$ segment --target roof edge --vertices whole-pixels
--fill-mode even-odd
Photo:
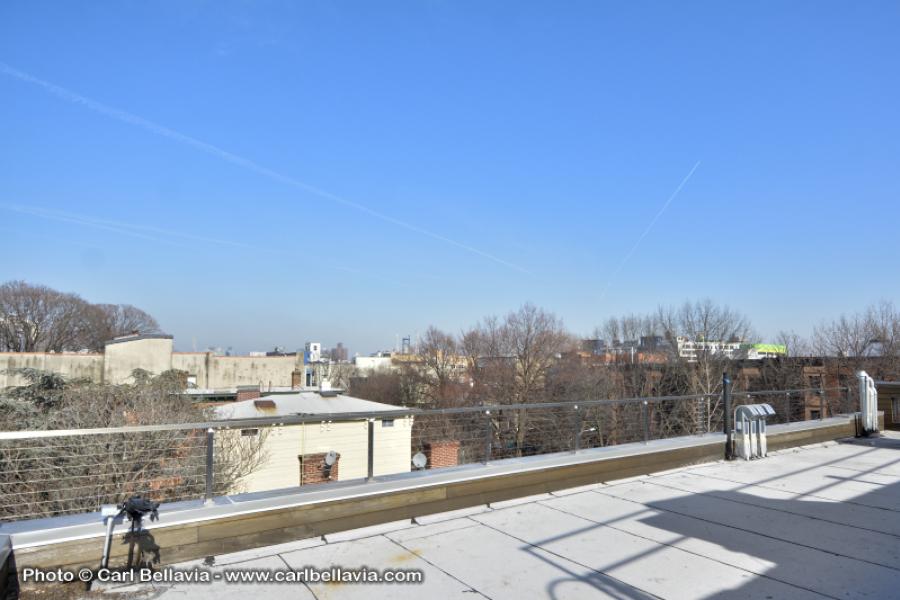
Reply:
[[[164,339],[173,340],[174,336],[173,335],[157,333],[146,333],[148,334],[143,334],[123,336],[107,341],[103,344],[106,346],[114,344],[136,341],[147,339]]]

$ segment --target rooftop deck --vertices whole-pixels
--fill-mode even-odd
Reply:
[[[578,488],[351,531],[215,557],[214,562],[195,561],[178,567],[207,566],[214,572],[237,568],[300,569],[304,567],[327,568],[422,569],[423,584],[230,584],[226,583],[125,586],[102,585],[104,595],[145,593],[155,598],[244,598],[262,592],[268,598],[515,598],[769,598],[891,598],[900,591],[900,434],[890,432],[883,437],[817,445],[773,453],[765,460],[711,463],[653,475]]]

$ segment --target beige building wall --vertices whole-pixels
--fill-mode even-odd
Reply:
[[[203,352],[181,353],[175,351],[172,355],[172,368],[178,370],[187,372],[189,376],[194,376],[195,380],[196,386],[200,388],[211,388],[208,384],[207,371],[208,358],[211,353]]]
[[[332,450],[340,454],[338,473],[338,481],[365,478],[367,474],[368,425],[366,421],[333,423],[312,423],[271,428],[265,434],[263,450],[267,458],[262,465],[241,481],[235,492],[253,492],[282,489],[301,485],[299,456],[327,452]],[[376,476],[397,473],[409,472],[411,467],[411,445],[412,417],[393,419],[393,426],[385,426],[380,419],[375,421],[374,456],[374,472]],[[238,430],[218,434],[241,435]]]
[[[287,356],[257,357],[239,356],[218,356],[211,353],[173,353],[171,368],[187,372],[189,377],[194,377],[197,387],[209,389],[231,388],[241,385],[261,385],[265,390],[269,387],[290,387],[292,382],[292,372],[303,365],[302,354]]]
[[[104,365],[104,354],[98,354],[41,353],[0,353],[0,390],[9,386],[20,386],[27,385],[27,381],[22,377],[7,372],[24,368],[28,368],[57,373],[65,377],[73,379],[85,379],[95,382],[102,382]]]
[[[131,340],[111,341],[105,345],[103,382],[112,384],[132,383],[132,372],[136,369],[143,369],[153,374],[159,374],[172,368],[173,339],[168,336],[145,336]]]
[[[69,378],[88,379],[96,383],[122,384],[132,382],[132,372],[139,367],[156,375],[170,369],[183,370],[193,377],[198,388],[227,389],[245,385],[261,385],[265,390],[269,387],[290,387],[292,383],[292,372],[303,367],[303,355],[260,357],[234,356],[218,356],[210,352],[196,353],[174,353],[172,337],[148,335],[132,339],[113,340],[105,345],[105,354],[53,353],[0,353],[0,388],[25,385],[26,381],[19,376],[9,375],[5,371],[23,368],[31,368],[58,373]]]
[[[259,383],[266,389],[270,386],[291,386],[291,374],[295,368],[302,367],[303,361],[302,354],[280,357],[210,356],[208,375],[210,388],[228,388],[240,385],[251,385]]]

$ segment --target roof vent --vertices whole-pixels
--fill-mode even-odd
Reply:
[[[276,407],[274,400],[254,400],[254,407],[261,410],[274,410]]]

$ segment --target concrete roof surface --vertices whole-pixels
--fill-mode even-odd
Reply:
[[[881,438],[820,445],[774,453],[764,460],[714,463],[420,518],[216,557],[212,565],[199,561],[178,565],[178,569],[206,565],[214,574],[237,568],[293,569],[320,568],[422,569],[424,584],[230,584],[220,580],[209,584],[169,584],[103,587],[130,597],[141,592],[166,600],[181,598],[244,598],[263,593],[268,598],[312,599],[403,598],[581,599],[586,598],[745,599],[897,598],[900,588],[900,435],[891,432]]]
[[[379,412],[400,410],[404,407],[370,401],[342,394],[323,395],[316,391],[301,391],[296,393],[263,395],[259,398],[234,402],[229,404],[216,407],[215,412],[218,419],[238,419],[274,416],[347,413],[362,412]],[[275,408],[260,408],[255,404],[259,400],[273,401]]]

